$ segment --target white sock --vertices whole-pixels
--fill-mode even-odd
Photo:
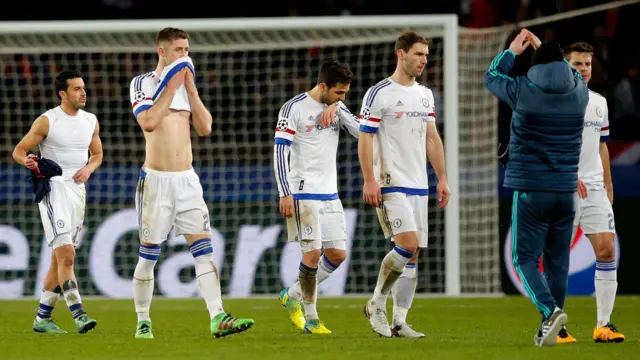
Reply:
[[[43,288],[41,294],[38,311],[37,310],[36,319],[37,321],[51,319],[51,315],[54,308],[59,298],[59,293],[51,291],[45,290]]]
[[[137,321],[151,321],[150,316],[150,307],[154,290],[154,268],[160,254],[161,247],[158,245],[147,246],[141,244],[139,252],[139,258],[134,273],[133,286],[134,300],[137,317]]]
[[[597,327],[603,326],[609,323],[611,315],[613,310],[617,288],[617,278],[616,263],[614,259],[613,261],[596,261],[595,282],[595,288],[597,308]]]
[[[413,253],[396,245],[383,259],[377,283],[372,300],[373,304],[379,307],[386,308],[386,301],[389,293],[407,264],[413,255]]]
[[[339,267],[332,263],[331,263],[329,259],[323,254],[318,265],[317,276],[317,287],[325,280]],[[303,297],[299,280],[289,288],[288,292],[289,296],[301,302]]]
[[[63,295],[66,303],[71,313],[74,320],[85,313],[84,309],[83,309],[81,297],[75,280],[70,279],[64,281],[62,285]]]
[[[408,263],[394,286],[392,290],[394,304],[393,311],[393,320],[392,322],[394,325],[405,324],[408,312],[411,307],[414,298],[417,281],[417,265],[414,263]]]
[[[317,301],[317,276],[318,268],[313,268],[306,265],[301,262],[299,268],[299,280],[301,291],[304,297],[302,298],[305,316],[306,320],[313,319],[318,319],[317,308],[316,309]]]
[[[196,241],[190,245],[190,250],[195,260],[195,270],[198,286],[202,296],[205,300],[210,317],[212,319],[219,314],[224,313],[222,302],[219,276],[213,258],[213,251],[210,239],[202,239]]]

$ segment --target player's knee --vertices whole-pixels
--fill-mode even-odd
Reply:
[[[417,265],[418,257],[420,250],[418,247],[409,261],[409,264],[413,264],[414,268]]]
[[[417,251],[418,247],[419,238],[417,232],[411,231],[412,232],[407,232],[395,235],[394,236],[394,241],[395,245],[411,253],[412,258]]]
[[[600,261],[607,261],[614,260],[615,256],[614,235],[613,233],[602,233],[597,235],[597,239],[595,242],[595,251],[596,259]]]
[[[340,265],[346,258],[346,252],[344,249],[338,248],[326,248],[324,255],[329,262],[334,266],[336,267]]]
[[[321,250],[321,245],[320,241],[314,240],[302,240],[300,243],[301,249],[303,253],[303,257],[302,261],[305,265],[313,267],[317,267],[319,262],[320,257],[322,253]]]

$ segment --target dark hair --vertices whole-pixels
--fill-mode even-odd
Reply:
[[[407,31],[401,34],[400,34],[395,43],[395,51],[400,50],[404,50],[402,51],[408,52],[411,47],[416,43],[421,43],[426,45],[430,45],[430,41],[424,37],[419,35],[416,31]]]
[[[58,98],[61,99],[59,92],[62,91],[67,91],[68,87],[68,80],[76,78],[83,78],[80,72],[76,70],[65,70],[56,75],[54,83],[55,89],[55,93]]]
[[[594,47],[589,44],[585,42],[577,42],[571,44],[565,48],[565,55],[568,56],[573,52],[584,53],[588,53],[589,55],[593,55],[594,51]]]
[[[156,45],[160,45],[161,42],[172,41],[178,39],[189,39],[189,34],[185,31],[178,28],[167,27],[159,31],[156,37]]]
[[[564,53],[558,42],[550,42],[541,44],[539,48],[533,53],[531,60],[531,67],[539,64],[545,64],[557,61],[564,61]]]
[[[318,75],[317,84],[324,83],[330,88],[334,87],[338,84],[349,84],[353,78],[353,74],[351,70],[344,64],[337,60],[330,60],[323,63],[320,68]]]

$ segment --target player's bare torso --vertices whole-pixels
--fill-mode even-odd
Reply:
[[[157,127],[154,132],[144,132],[146,142],[145,151],[145,162],[144,167],[160,171],[178,172],[187,170],[192,167],[192,157],[190,120],[191,114],[189,111],[178,111],[170,109]]]

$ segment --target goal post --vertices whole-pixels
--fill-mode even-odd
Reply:
[[[15,70],[15,81],[0,82],[3,106],[0,118],[5,140],[0,143],[0,191],[0,239],[8,249],[4,256],[13,260],[0,267],[0,288],[12,289],[4,296],[34,296],[46,270],[48,254],[36,206],[32,202],[26,171],[7,160],[12,149],[36,117],[58,102],[51,88],[52,75],[64,67],[81,69],[89,92],[87,110],[96,113],[100,122],[105,154],[103,166],[96,171],[88,185],[87,213],[77,264],[78,279],[84,294],[117,297],[131,296],[129,283],[137,260],[137,237],[132,209],[137,171],[144,160],[143,137],[129,109],[128,86],[134,75],[155,69],[155,33],[168,25],[188,30],[200,94],[215,118],[211,137],[194,139],[194,168],[199,172],[211,214],[212,237],[225,295],[234,296],[273,293],[294,281],[300,249],[286,242],[284,222],[277,212],[277,195],[271,168],[273,127],[278,108],[289,98],[313,86],[320,59],[338,58],[346,62],[356,75],[345,104],[356,114],[366,89],[394,71],[393,43],[400,32],[410,28],[433,40],[425,76],[418,80],[435,91],[439,129],[443,135],[448,182],[452,196],[445,210],[438,209],[434,195],[430,196],[430,246],[420,255],[418,293],[458,296],[463,293],[499,294],[499,242],[497,234],[497,176],[476,175],[498,167],[494,155],[495,131],[492,127],[494,111],[485,105],[486,95],[481,95],[465,108],[462,97],[470,82],[474,91],[483,86],[481,77],[459,81],[465,56],[456,15],[416,15],[242,19],[203,19],[19,22],[0,22],[0,61]],[[374,211],[361,201],[361,181],[357,157],[357,141],[343,132],[338,155],[339,189],[347,216],[350,254],[346,263],[319,289],[322,295],[372,292],[382,258],[391,246],[383,237]],[[185,239],[173,238],[164,247],[156,270],[159,295],[194,296],[197,292]],[[435,175],[430,167],[430,187],[435,195]],[[472,133],[475,139],[461,144]]]

